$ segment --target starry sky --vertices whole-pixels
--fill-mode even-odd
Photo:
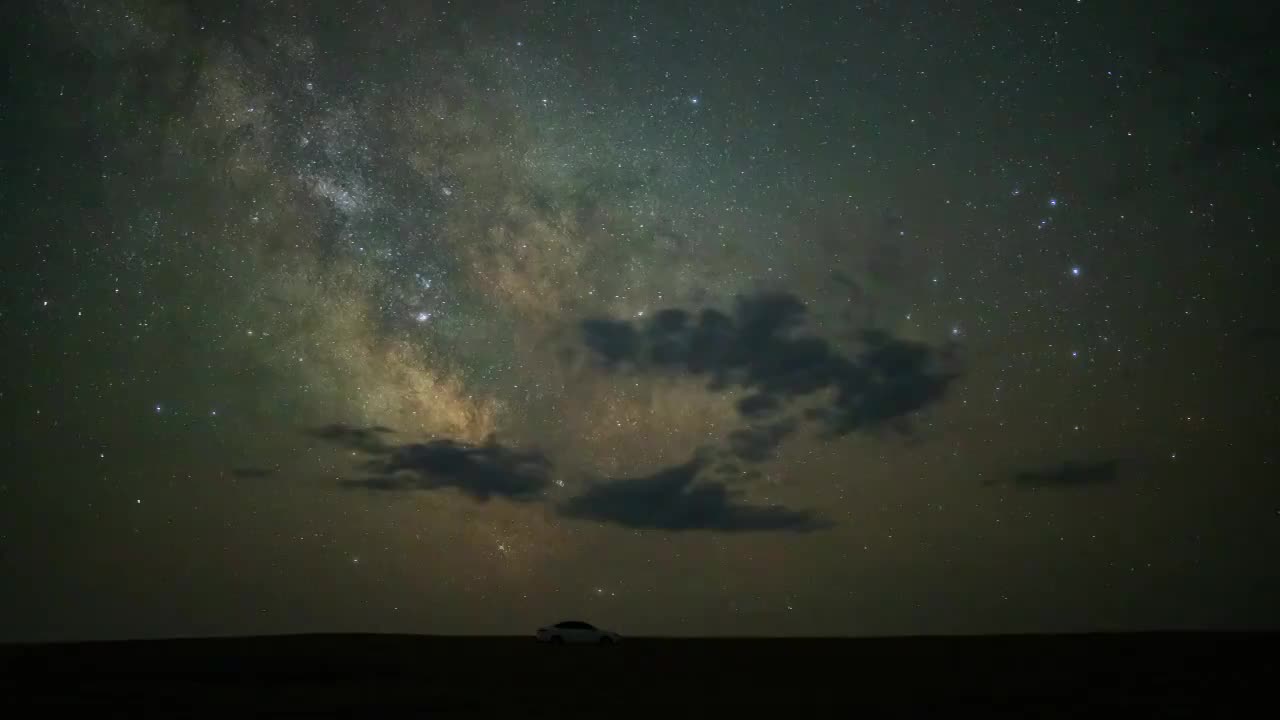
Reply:
[[[875,635],[1277,626],[1280,616],[1277,356],[1275,219],[1280,157],[1269,8],[1160,4],[1160,12],[1096,0],[1010,3],[862,2],[193,2],[32,2],[5,25],[0,174],[6,468],[0,479],[0,640],[73,639],[309,632],[527,633],[551,621],[579,617],[630,635]]]

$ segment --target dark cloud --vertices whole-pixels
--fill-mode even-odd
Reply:
[[[731,454],[746,462],[762,462],[774,458],[776,449],[786,437],[795,431],[797,424],[794,420],[785,419],[766,426],[756,426],[734,430],[729,437],[729,446]]]
[[[740,481],[758,478],[758,472],[741,467],[715,451],[703,451],[684,464],[660,470],[648,476],[602,481],[557,508],[563,516],[618,524],[629,527],[677,530],[760,531],[809,531],[829,526],[809,513],[773,506],[765,507],[739,504],[724,482],[704,479],[708,476]],[[382,440],[391,429],[334,424],[306,431],[310,435],[368,455],[361,467],[369,475],[340,481],[341,488],[398,493],[452,488],[482,503],[496,496],[519,502],[546,500],[545,491],[552,482],[552,463],[542,453],[508,448],[491,438],[479,446],[447,439],[392,445]],[[791,430],[787,422],[781,422],[733,437],[737,455],[757,460]]]
[[[725,532],[780,531],[807,532],[829,527],[830,523],[804,511],[797,511],[777,506],[755,506],[738,503],[735,498],[738,494],[719,482],[699,482],[698,478],[708,460],[696,457],[687,462],[646,476],[611,480],[597,484],[560,506],[558,512],[567,517],[599,521],[635,528],[677,531],[706,530]]]
[[[1086,462],[1066,461],[1060,465],[1054,467],[1021,471],[1014,474],[1012,478],[1012,486],[1028,489],[1051,488],[1072,488],[1110,485],[1118,482],[1120,461],[1115,458],[1096,462]]]
[[[602,368],[614,372],[684,373],[707,377],[711,391],[738,387],[753,391],[737,406],[741,415],[754,421],[780,413],[789,402],[829,389],[831,397],[825,406],[807,409],[804,417],[821,423],[830,434],[842,435],[870,426],[890,424],[940,400],[956,374],[948,368],[951,353],[926,344],[897,338],[882,330],[862,330],[854,334],[859,353],[849,358],[823,338],[797,334],[806,321],[806,305],[792,294],[765,293],[739,298],[732,316],[714,309],[703,309],[696,317],[682,309],[662,310],[643,325],[606,318],[590,318],[581,324],[583,342]],[[760,431],[744,431],[753,437]]]
[[[732,455],[715,456],[716,462],[703,473],[704,477],[710,476],[722,479],[725,483],[750,481],[760,479],[763,475],[760,470],[750,467],[745,467],[736,462]]]
[[[742,399],[738,404],[738,412],[745,418],[763,417],[773,413],[779,409],[780,403],[777,398],[769,395],[756,394]]]
[[[359,427],[348,425],[344,423],[335,423],[307,430],[306,434],[312,437],[370,454],[377,454],[389,452],[393,446],[388,444],[384,438],[394,433],[393,429],[382,426]]]
[[[844,434],[866,427],[895,421],[941,400],[950,384],[958,375],[946,367],[951,359],[948,353],[923,343],[894,338],[882,330],[867,330],[859,333],[863,346],[862,352],[852,360],[839,359],[836,384],[837,394],[826,421],[834,433]]]
[[[809,514],[780,507],[759,507],[737,504],[725,482],[759,476],[733,462],[760,463],[774,458],[778,446],[801,426],[799,418],[819,424],[830,437],[879,426],[905,430],[908,415],[940,400],[956,374],[946,369],[948,354],[925,344],[898,339],[881,330],[860,330],[855,336],[859,353],[849,358],[823,338],[798,333],[807,324],[807,304],[787,293],[764,293],[738,298],[731,315],[711,308],[694,313],[677,307],[656,312],[645,324],[600,317],[585,320],[580,326],[583,343],[602,369],[612,372],[687,374],[706,378],[708,390],[746,389],[750,393],[738,402],[737,411],[749,424],[730,433],[718,464],[708,459],[714,452],[646,476],[604,481],[560,507],[561,514],[642,528],[735,531],[774,530],[807,531],[828,525]],[[806,400],[806,409],[797,415],[784,415],[793,402]]]
[[[370,474],[366,477],[341,481],[344,488],[389,492],[426,491],[454,488],[473,499],[484,502],[496,496],[522,502],[538,499],[552,481],[552,463],[540,452],[514,449],[502,445],[492,438],[480,446],[448,439],[398,444],[387,443],[384,439],[393,430],[378,426],[366,428],[335,424],[308,431],[310,435],[369,455],[361,467]]]
[[[726,450],[699,453],[690,461],[643,476],[602,481],[560,506],[562,515],[630,526],[676,530],[761,531],[807,531],[826,526],[807,512],[740,504],[726,483],[755,479],[759,474],[738,465],[770,461],[783,441],[799,429],[802,421],[817,422],[832,436],[881,425],[898,428],[909,414],[940,400],[954,374],[943,369],[943,353],[928,345],[902,340],[876,329],[859,332],[858,354],[848,358],[823,338],[797,334],[806,322],[807,306],[790,293],[767,293],[739,298],[731,315],[711,308],[695,314],[676,308],[659,311],[645,324],[594,317],[581,323],[582,341],[602,367],[615,372],[679,373],[705,377],[710,390],[746,389],[750,393],[738,402],[738,411],[748,424],[729,433]],[[497,496],[519,501],[541,500],[552,479],[552,464],[542,453],[508,448],[491,439],[481,446],[446,439],[408,443],[392,443],[392,429],[334,424],[307,431],[310,436],[365,453],[367,477],[342,481],[342,487],[384,492],[453,488],[481,502]],[[821,390],[826,404],[807,402],[803,413],[784,414],[797,400],[816,401]]]
[[[550,461],[539,452],[515,450],[495,443],[477,446],[446,439],[398,446],[388,457],[374,460],[368,466],[375,474],[373,478],[361,481],[351,481],[346,485],[376,490],[431,490],[453,487],[482,503],[495,495],[522,502],[537,499],[550,484],[552,467]]]

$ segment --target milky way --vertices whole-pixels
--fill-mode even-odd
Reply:
[[[1194,21],[1177,13],[1151,21],[1081,3],[1036,7],[999,19],[969,9],[710,3],[679,9],[562,3],[89,3],[45,2],[16,23],[4,117],[7,139],[5,325],[17,365],[4,391],[22,419],[10,446],[18,472],[3,484],[7,568],[32,580],[32,596],[5,608],[4,637],[365,629],[522,633],[556,616],[587,616],[636,632],[941,632],[1274,622],[1280,587],[1252,558],[1277,537],[1273,489],[1275,408],[1264,323],[1252,318],[1275,272],[1264,238],[1276,151],[1252,98],[1269,73],[1248,48],[1212,56],[1184,52]],[[1216,604],[1173,601],[1211,583],[1224,593]],[[1229,489],[1208,487],[1226,455],[1234,459]],[[79,611],[80,593],[102,597],[92,614]]]

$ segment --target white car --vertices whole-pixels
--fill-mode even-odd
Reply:
[[[588,623],[579,621],[565,621],[550,626],[539,628],[536,634],[537,641],[555,644],[577,643],[588,644],[611,645],[621,641],[621,636],[614,632],[597,628]]]

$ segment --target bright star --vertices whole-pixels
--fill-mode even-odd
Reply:
[[[1078,276],[1081,274],[1081,270],[1079,266],[1075,266],[1071,268],[1071,274],[1074,276]]]

